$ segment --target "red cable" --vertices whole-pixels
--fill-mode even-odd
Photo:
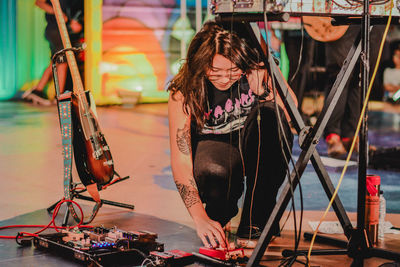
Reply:
[[[76,205],[79,209],[81,214],[81,221],[75,226],[73,227],[84,228],[91,228],[94,226],[87,226],[89,225],[81,226],[83,222],[83,211],[79,204],[72,200],[70,200],[62,199],[55,207],[53,212],[52,219],[48,225],[12,225],[4,226],[0,227],[0,231],[1,230],[12,228],[37,228],[41,227],[42,229],[34,233],[22,232],[19,233],[19,237],[30,236],[38,236],[38,234],[49,228],[55,229],[58,233],[58,229],[61,229],[72,228],[70,227],[57,226],[55,223],[55,219],[58,213],[61,206],[64,202],[69,202]],[[0,236],[0,238],[5,239],[15,239],[18,237],[16,236]]]
[[[106,189],[107,187],[117,182],[123,178],[119,177],[115,179],[109,183],[103,186],[102,185],[102,190]]]

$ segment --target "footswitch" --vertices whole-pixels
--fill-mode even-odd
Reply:
[[[224,261],[239,261],[245,258],[244,251],[242,248],[234,249],[230,250],[221,248],[211,249],[213,248],[200,247],[199,249],[199,253],[203,255],[217,259]]]

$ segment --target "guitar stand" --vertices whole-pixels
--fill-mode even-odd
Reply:
[[[80,199],[88,201],[96,202],[91,215],[87,221],[83,221],[83,218],[79,218],[72,203],[68,202],[62,225],[66,227],[70,214],[78,224],[82,219],[83,224],[88,224],[94,219],[102,205],[105,204],[134,210],[134,205],[117,202],[101,199],[101,201],[97,202],[91,197],[81,194],[87,191],[87,188],[77,188],[82,183],[74,183],[72,177],[72,172],[71,174],[72,166],[73,151],[72,144],[72,117],[71,113],[72,111],[71,92],[60,94],[59,84],[57,74],[56,62],[58,58],[64,56],[65,52],[68,51],[79,52],[81,49],[73,48],[59,50],[52,58],[52,68],[54,81],[58,103],[58,110],[61,132],[63,150],[64,166],[63,177],[64,175],[64,198],[58,201],[46,209],[49,213],[53,211],[58,204],[65,199],[67,200]],[[125,180],[129,178],[129,176],[121,177],[114,169],[114,175],[118,178],[112,179],[108,184],[101,186],[97,184],[97,190],[100,191],[105,189],[109,186]]]
[[[269,72],[277,82],[276,89],[284,101],[285,107],[292,119],[293,125],[299,136],[299,143],[302,150],[289,179],[284,182],[281,193],[255,248],[246,266],[257,266],[273,236],[271,229],[273,225],[278,224],[292,196],[291,189],[294,191],[310,159],[328,199],[332,198],[335,189],[316,149],[317,145],[325,127],[338,101],[360,55],[363,62],[369,62],[369,16],[368,23],[363,28],[361,41],[361,32],[358,36],[348,54],[327,98],[322,111],[314,127],[306,127],[298,110],[292,98],[288,92],[288,87],[270,53],[266,55],[261,45],[262,41],[257,38],[249,21],[257,21],[258,17],[247,20],[236,20],[235,14],[220,14],[216,19],[226,30],[230,30],[235,20],[234,28],[240,37],[247,39],[253,47],[258,50]],[[365,227],[365,203],[367,155],[366,128],[366,114],[360,136],[358,188],[357,229],[353,228],[341,201],[337,195],[333,201],[332,206],[349,242],[335,242],[347,249],[314,251],[315,255],[339,255],[347,254],[354,259],[352,266],[363,266],[363,258],[376,257],[399,260],[399,253],[373,248],[368,239]],[[363,64],[362,86],[365,99],[365,94],[368,87],[368,71],[367,66]],[[319,236],[317,240],[329,240]],[[367,51],[367,57],[365,52],[361,53],[361,43],[363,51]],[[289,251],[284,251],[285,255],[290,255]],[[332,243],[336,240],[329,239]],[[368,4],[369,0],[363,2]]]
[[[83,224],[87,224],[91,222],[95,217],[98,211],[102,206],[104,204],[134,210],[134,205],[107,200],[101,199],[101,203],[98,203],[91,197],[81,194],[86,192],[87,188],[81,189],[76,188],[82,183],[71,183],[71,187],[70,200],[73,200],[74,198],[89,201],[96,203],[92,210],[92,214],[88,220],[83,222]],[[129,176],[122,177],[116,172],[114,172],[117,178],[112,180],[109,184],[102,186],[99,191],[105,189],[109,186],[120,182],[124,180],[129,179]],[[64,217],[63,221],[62,226],[67,226],[68,220],[70,213],[70,209],[67,207]],[[50,214],[55,208],[63,199],[60,200],[48,207],[47,210]],[[75,217],[74,218],[79,224],[80,219],[77,221]]]

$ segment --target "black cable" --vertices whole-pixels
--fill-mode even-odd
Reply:
[[[129,251],[135,251],[136,252],[145,259],[148,257],[145,253],[138,249],[133,248],[129,248]]]
[[[277,100],[276,88],[271,59],[268,40],[268,36],[266,39],[267,59],[270,69],[271,73],[270,77],[272,84],[272,89],[274,96],[275,101],[274,102],[275,109],[277,120],[279,125],[278,130],[278,136],[281,148],[282,153],[284,157],[287,170],[287,175],[289,180],[292,197],[292,206],[294,217],[294,221],[295,243],[295,248],[298,244],[297,237],[297,228],[296,211],[294,203],[294,193],[292,185],[292,181],[290,180],[289,167],[288,161],[286,157],[286,154],[283,147],[282,136],[283,135],[285,142],[286,147],[290,152],[290,148],[287,141],[287,138],[284,132],[283,125],[281,119],[280,111],[278,107]],[[264,28],[267,36],[267,20],[266,11],[264,8]],[[264,7],[265,9],[265,4]]]
[[[267,61],[271,72],[268,79],[271,79],[272,85],[272,89],[274,96],[274,100],[275,98],[274,104],[276,115],[277,120],[279,125],[278,130],[278,135],[279,141],[281,148],[282,153],[284,157],[287,170],[286,173],[289,181],[291,194],[292,194],[292,206],[294,218],[294,222],[295,244],[296,248],[298,244],[297,238],[298,234],[297,233],[297,228],[296,211],[294,201],[294,193],[292,185],[292,181],[290,180],[289,167],[288,161],[286,157],[286,154],[283,148],[282,141],[282,133],[283,133],[285,141],[288,151],[290,151],[290,148],[288,144],[281,120],[280,113],[277,102],[277,98],[276,89],[273,70],[271,60],[270,52],[269,47],[267,27],[267,19],[265,7],[264,3],[264,29],[266,33],[266,47]]]
[[[229,136],[230,140],[229,159],[229,177],[228,181],[227,200],[227,205],[229,203],[232,179],[232,162],[233,152],[232,148],[233,144],[232,137],[232,120],[230,123],[230,129]],[[233,15],[234,11],[232,12],[230,30],[229,38],[230,46],[229,55],[229,59],[231,62],[232,54],[232,44],[233,24]],[[233,84],[230,89],[230,97],[233,102]],[[230,70],[229,79],[230,81],[231,79],[231,72]],[[225,212],[227,212],[227,209],[225,209]],[[240,136],[239,138],[239,143],[240,141]],[[228,242],[229,244],[229,239]]]
[[[302,59],[304,43],[304,26],[303,17],[301,17],[301,44],[300,49],[298,62],[296,70],[292,77],[291,76],[290,83],[292,83],[297,75],[300,68],[300,66]]]
[[[303,209],[304,211],[303,202],[303,196],[299,177],[300,177],[294,162],[292,155],[290,153],[290,161],[292,162],[294,169],[296,173],[296,178],[298,179],[300,198],[301,210],[299,231],[297,236],[296,230],[297,232],[296,219],[294,201],[294,194],[291,179],[290,181],[289,164],[284,149],[283,150],[282,137],[284,139],[286,147],[289,151],[291,150],[288,143],[287,138],[284,131],[279,109],[277,103],[276,93],[275,78],[273,74],[270,51],[269,52],[268,38],[266,38],[267,43],[266,48],[267,46],[267,56],[269,66],[272,73],[272,84],[275,101],[275,106],[277,117],[279,123],[278,134],[280,141],[282,152],[284,156],[285,161],[287,168],[287,172],[291,190],[292,196],[292,204],[294,217],[295,229],[295,252],[297,251],[301,236],[301,232],[303,216]],[[265,2],[264,5],[264,23],[265,31],[267,31],[267,19],[265,7]],[[287,89],[287,94],[289,91]]]
[[[390,2],[390,0],[370,0],[370,5],[384,5]],[[350,4],[354,4],[351,2],[354,2],[359,5],[362,5],[364,2],[364,0],[347,0],[345,1],[349,3]]]
[[[19,240],[20,237],[21,239],[22,235],[20,232],[18,232],[15,238],[17,244],[21,246],[22,246],[22,244]]]

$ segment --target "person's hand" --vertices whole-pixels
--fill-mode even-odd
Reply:
[[[227,248],[227,244],[224,231],[219,222],[214,221],[209,218],[208,216],[206,216],[195,219],[195,221],[197,233],[204,245],[204,246],[209,247],[216,248],[218,247]]]
[[[249,83],[249,85],[254,94],[259,95],[261,95],[264,91],[262,84],[263,81],[267,79],[265,78],[266,72],[266,70],[264,69],[255,69],[257,70],[253,70],[248,74],[247,75],[247,79]]]
[[[69,24],[72,31],[72,32],[77,33],[81,31],[82,29],[82,25],[77,21],[73,19],[69,22],[71,23]]]
[[[248,74],[247,75],[247,79],[249,83],[250,88],[254,94],[258,95],[258,96],[262,95],[265,91],[267,87],[271,88],[270,84],[269,86],[267,85],[268,77],[268,73],[266,69],[255,69],[257,70],[253,70]],[[269,101],[273,100],[273,96],[272,92],[264,99],[261,100],[264,101]]]

